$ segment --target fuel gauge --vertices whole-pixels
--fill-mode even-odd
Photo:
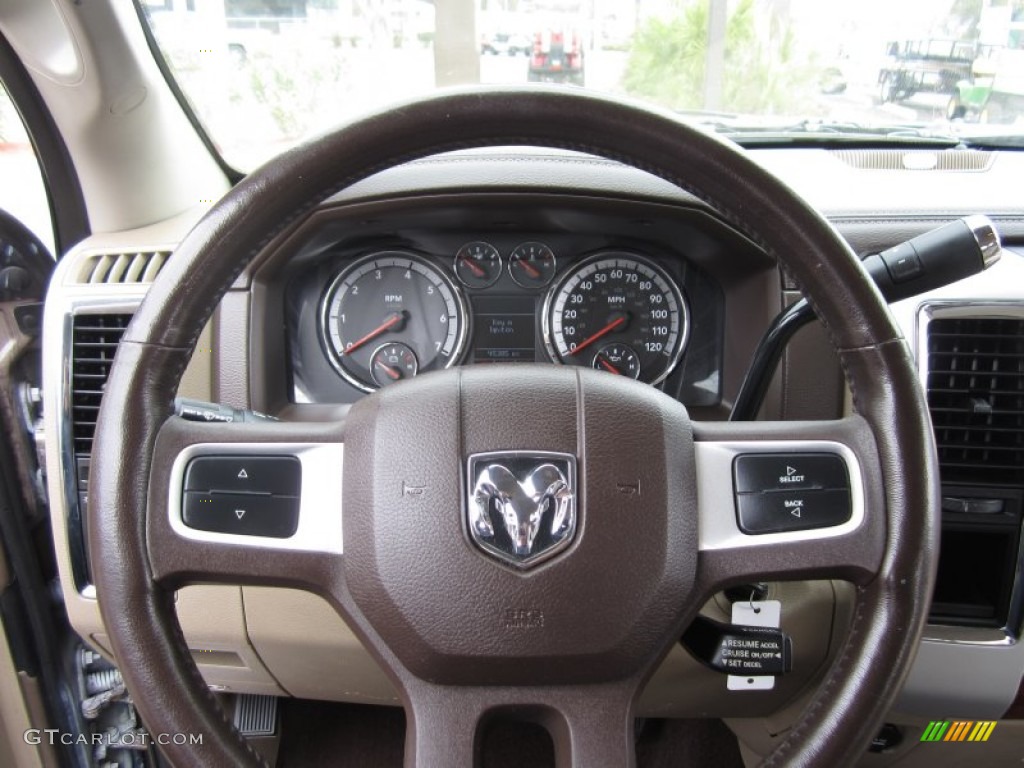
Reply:
[[[484,288],[493,284],[500,277],[502,269],[501,257],[497,249],[491,244],[481,241],[475,241],[463,245],[455,255],[454,264],[454,270],[461,283],[470,288]]]
[[[382,387],[406,379],[414,377],[418,371],[418,361],[414,352],[409,346],[399,342],[392,342],[380,346],[373,353],[370,359],[370,368],[371,376],[378,386]]]
[[[556,269],[556,261],[555,256],[551,248],[542,242],[526,242],[517,246],[510,255],[508,265],[509,274],[516,283],[525,288],[537,288],[545,286],[553,279]]]

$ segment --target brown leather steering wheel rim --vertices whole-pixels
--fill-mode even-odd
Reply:
[[[885,481],[887,538],[881,570],[872,582],[859,587],[850,638],[798,723],[764,764],[841,765],[859,758],[906,676],[925,623],[937,556],[937,467],[926,408],[911,355],[879,295],[857,259],[830,225],[789,189],[732,145],[682,124],[671,115],[577,91],[531,88],[457,91],[376,114],[287,153],[254,172],[219,202],[186,238],[153,285],[124,337],[107,385],[93,452],[89,535],[95,581],[110,642],[145,722],[156,732],[206,733],[202,748],[174,744],[165,751],[174,762],[217,766],[248,764],[259,760],[223,717],[192,662],[174,616],[172,595],[154,581],[147,545],[145,509],[156,435],[171,413],[176,387],[202,327],[239,273],[269,241],[333,193],[380,170],[436,153],[486,146],[523,145],[559,148],[605,156],[659,176],[702,198],[726,220],[787,266],[816,308],[842,361],[857,409],[873,432]]]

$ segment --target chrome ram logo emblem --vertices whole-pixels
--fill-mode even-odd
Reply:
[[[507,452],[501,453],[475,454],[469,458],[467,478],[468,531],[471,539],[484,551],[519,568],[528,568],[552,556],[570,544],[576,531],[576,470],[575,457],[569,454],[537,452]]]

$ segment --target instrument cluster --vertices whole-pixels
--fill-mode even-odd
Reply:
[[[291,363],[289,370],[292,402],[343,403],[415,376],[457,365],[534,362],[581,366],[663,387],[688,404],[717,404],[721,363],[721,290],[709,276],[680,255],[653,243],[570,233],[497,233],[463,231],[458,233],[412,232],[370,243],[327,243],[295,274],[288,292]]]
[[[555,363],[585,366],[657,385],[673,372],[683,354],[689,331],[689,308],[683,291],[673,276],[646,255],[626,250],[605,250],[571,264],[559,273],[555,250],[541,241],[524,241],[505,254],[487,241],[471,241],[457,248],[449,268],[407,249],[371,252],[340,267],[321,298],[320,333],[332,367],[350,384],[367,392],[428,371],[464,362],[531,361],[538,359],[537,338],[542,338],[545,358]]]

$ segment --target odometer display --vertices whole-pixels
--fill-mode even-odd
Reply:
[[[599,352],[620,347],[628,348],[635,356],[630,365],[639,365],[638,379],[653,384],[663,381],[677,365],[687,340],[689,325],[687,305],[679,288],[667,273],[648,259],[625,252],[606,252],[589,258],[570,270],[548,296],[544,310],[545,344],[553,360],[564,364],[581,365],[615,373],[612,363],[598,359]],[[623,370],[622,375],[634,376],[634,372]]]

